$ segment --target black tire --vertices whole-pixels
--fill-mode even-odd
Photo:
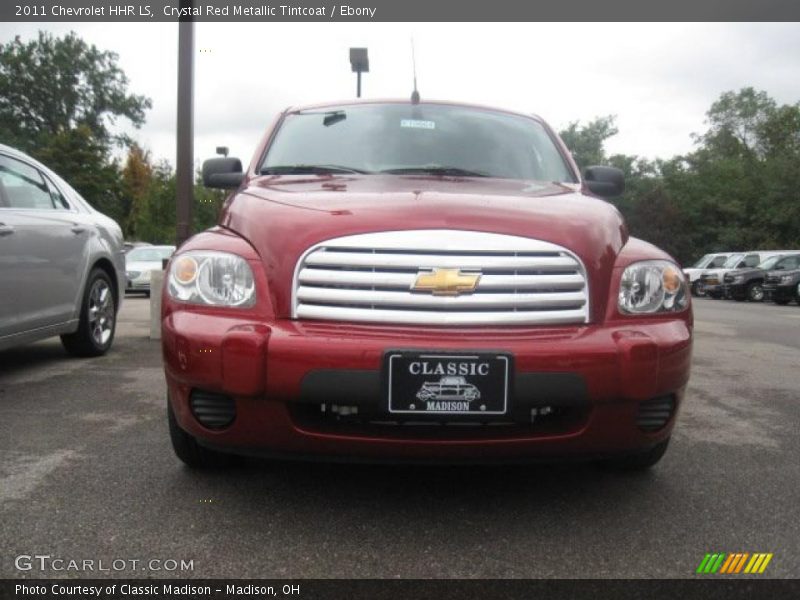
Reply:
[[[78,330],[74,333],[61,336],[61,342],[66,351],[74,356],[85,357],[96,357],[104,354],[110,349],[113,342],[116,328],[117,306],[117,299],[115,289],[111,279],[105,271],[99,268],[95,268],[90,273],[83,293]]]
[[[670,438],[667,439],[653,447],[645,451],[618,457],[606,459],[599,462],[601,466],[608,469],[618,471],[641,471],[649,469],[659,462],[666,452],[669,444]]]
[[[703,297],[706,295],[701,283],[699,280],[697,280],[691,284],[691,292],[693,296],[699,297]]]
[[[758,281],[749,283],[746,290],[746,296],[748,301],[755,302],[762,302],[764,299],[764,292],[762,282]]]
[[[168,399],[167,405],[169,432],[170,438],[175,455],[187,466],[194,469],[212,469],[225,467],[234,463],[236,456],[218,452],[205,448],[198,444],[195,438],[179,427],[170,403]]]

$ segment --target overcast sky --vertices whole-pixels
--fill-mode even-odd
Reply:
[[[212,156],[216,145],[229,145],[233,154],[247,161],[268,124],[276,113],[288,105],[354,98],[356,76],[349,71],[348,47],[368,46],[371,72],[363,77],[364,98],[409,97],[412,87],[410,39],[415,39],[419,88],[422,98],[469,101],[537,113],[557,128],[605,114],[615,114],[620,132],[607,145],[609,152],[666,158],[692,149],[691,133],[704,131],[704,113],[721,92],[750,85],[766,91],[782,104],[800,101],[800,24],[471,24],[297,23],[229,24],[201,23],[196,25],[195,161]],[[174,163],[178,24],[1,24],[0,41],[6,42],[18,34],[27,39],[43,27],[58,35],[72,30],[101,49],[114,50],[130,80],[130,90],[154,100],[145,125],[132,135],[158,159],[165,158]]]

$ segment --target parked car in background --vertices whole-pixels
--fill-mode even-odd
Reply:
[[[705,295],[717,299],[722,298],[724,293],[723,282],[724,274],[735,269],[748,268],[752,268],[757,266],[761,260],[760,256],[755,253],[735,253],[730,256],[721,268],[709,270],[701,275],[698,287],[698,295]]]
[[[152,270],[162,270],[164,260],[170,258],[175,251],[176,247],[171,245],[165,245],[159,246],[149,245],[132,249],[125,256],[125,273],[126,284],[125,289],[126,293],[137,292],[143,292],[149,296],[150,290],[150,275]]]
[[[764,297],[765,301],[772,301],[778,304],[784,305],[793,300],[800,304],[800,255],[785,258],[784,260],[772,270],[766,274],[764,285]]]
[[[758,267],[760,264],[769,258],[792,252],[789,250],[776,250],[774,251],[751,251],[740,253],[732,254],[722,268],[710,270],[701,276],[700,281],[700,291],[713,298],[719,299],[724,297],[724,278],[725,274],[737,269],[750,269]]]
[[[705,255],[690,267],[682,269],[690,287],[691,293],[696,296],[704,295],[701,285],[700,279],[702,275],[712,269],[721,268],[725,263],[732,253],[728,252],[725,253],[711,253]]]
[[[772,270],[783,270],[797,268],[798,256],[778,254],[767,258],[755,268],[747,269],[735,269],[724,274],[723,279],[724,297],[740,301],[746,300],[759,302],[763,300],[764,296],[763,286],[766,273]]]
[[[350,460],[407,461],[512,461],[584,457],[622,468],[650,468],[665,454],[690,375],[693,322],[689,290],[681,269],[665,251],[630,235],[618,209],[600,198],[619,195],[625,187],[621,170],[588,166],[582,176],[557,133],[536,116],[460,104],[401,100],[356,102],[287,110],[273,123],[245,172],[236,157],[212,158],[202,165],[205,185],[230,190],[218,226],[194,236],[171,258],[162,295],[162,346],[168,393],[168,425],[175,455],[192,467],[224,463],[226,453]]]
[[[45,338],[59,335],[66,350],[74,355],[95,356],[107,352],[112,345],[124,281],[123,235],[116,222],[91,207],[70,185],[44,165],[23,153],[0,144],[0,350]]]

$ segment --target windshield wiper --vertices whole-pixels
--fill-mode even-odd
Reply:
[[[330,174],[337,173],[366,174],[370,172],[362,170],[344,166],[328,164],[323,165],[301,164],[295,165],[283,165],[262,167],[260,171],[261,175],[278,174]]]
[[[447,176],[486,177],[491,176],[487,173],[455,167],[435,165],[427,165],[425,166],[396,168],[383,170],[379,173],[394,174],[425,174]]]

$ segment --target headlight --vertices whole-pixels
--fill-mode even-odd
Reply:
[[[186,302],[216,306],[250,307],[255,303],[255,288],[252,270],[246,260],[236,255],[222,252],[206,251],[189,251],[174,258],[171,263],[168,278],[168,293],[174,299]]]
[[[655,260],[638,262],[627,267],[622,274],[618,303],[620,312],[634,314],[643,314],[680,311],[688,305],[688,298],[686,281],[683,275],[676,265],[667,261]]]

